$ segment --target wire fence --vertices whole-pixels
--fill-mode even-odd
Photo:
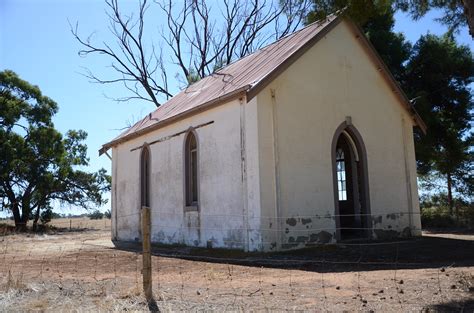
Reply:
[[[371,311],[425,311],[429,310],[469,312],[473,311],[474,279],[474,236],[466,235],[452,238],[430,237],[406,240],[351,242],[323,245],[310,249],[268,254],[216,249],[193,249],[183,246],[155,246],[152,252],[153,293],[157,308],[161,310],[214,310],[223,311],[250,310]],[[12,234],[6,227],[0,235],[0,311],[30,309],[45,301],[44,308],[51,309],[61,307],[63,311],[74,310],[147,310],[154,309],[142,299],[142,259],[140,243],[114,246],[110,240],[112,229],[111,220],[59,219],[52,222],[58,232],[33,235]],[[227,230],[224,223],[218,227],[202,227],[201,232]],[[157,219],[152,225],[152,233],[166,225]],[[135,226],[121,225],[120,231],[138,231]],[[188,225],[176,225],[174,229],[186,229]],[[129,215],[130,219],[140,217]],[[129,219],[130,225],[136,225]]]

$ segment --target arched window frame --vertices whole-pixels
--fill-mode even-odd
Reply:
[[[200,192],[199,173],[199,142],[198,137],[196,131],[191,127],[187,132],[184,141],[184,154],[183,158],[184,162],[184,180],[183,178],[184,184],[184,205],[185,211],[199,211],[199,196]],[[195,145],[194,147],[191,146],[192,142],[192,139],[194,139]]]
[[[363,215],[365,220],[365,224],[367,228],[367,232],[370,236],[372,225],[370,199],[369,182],[367,156],[367,151],[361,135],[352,123],[350,118],[346,118],[346,121],[342,122],[336,130],[333,136],[331,147],[331,154],[333,173],[333,187],[336,192],[334,192],[334,201],[336,221],[336,239],[340,241],[341,237],[339,215],[339,200],[337,172],[336,152],[337,141],[340,135],[346,136],[353,147],[355,151],[355,157],[361,164],[362,171],[358,175],[362,175],[363,185],[363,189],[361,202],[364,209]]]
[[[146,142],[142,147],[140,155],[140,201],[141,207],[145,206],[150,208],[150,186],[151,164],[151,152],[148,144]]]

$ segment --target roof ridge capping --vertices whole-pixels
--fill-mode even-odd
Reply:
[[[257,53],[269,47],[278,43],[279,42],[297,34],[309,28],[316,26],[320,26],[325,23],[330,22],[334,19],[340,16],[335,14],[337,13],[332,13],[328,15],[323,19],[319,20],[318,20],[306,25],[303,27],[291,33],[286,34],[285,36],[281,37],[276,40],[272,42],[267,44],[264,46],[245,56],[235,60],[231,62],[225,66],[214,72],[206,76],[205,78],[210,76],[221,71],[222,71],[229,66],[242,60],[252,56]]]
[[[99,155],[103,154],[111,147],[172,123],[178,120],[203,111],[207,109],[244,95],[250,100],[315,44],[343,20],[347,21],[356,38],[362,40],[361,44],[378,67],[396,95],[404,106],[410,112],[413,119],[425,134],[426,132],[426,125],[418,114],[398,83],[390,72],[378,53],[369,41],[360,27],[351,19],[342,13],[338,15],[334,14],[329,15],[326,19],[316,21],[261,48],[250,54],[227,65],[218,71],[207,76],[203,79],[212,79],[216,73],[221,74],[232,65],[245,60],[253,56],[257,58],[260,52],[272,46],[276,46],[281,41],[297,35],[303,31],[316,26],[317,31],[300,46],[293,51],[289,51],[282,61],[252,82],[245,82],[239,87],[225,91],[221,94],[214,94],[207,99],[198,99],[200,102],[191,107],[182,109],[182,104],[178,101],[186,101],[190,102],[188,98],[182,99],[186,94],[184,89],[151,113],[147,115],[133,126],[125,131],[113,140],[103,145],[99,151]],[[157,119],[156,123],[139,128],[146,122],[144,121],[149,116],[165,107],[169,107],[168,112],[177,111],[177,113]],[[225,86],[225,82],[222,89],[216,91],[223,91]],[[247,68],[248,71],[252,70]]]

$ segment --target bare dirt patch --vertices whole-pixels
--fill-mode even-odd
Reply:
[[[329,246],[272,255],[230,253],[212,250],[196,250],[185,248],[155,247],[152,259],[154,295],[159,309],[163,311],[188,310],[249,310],[372,311],[383,312],[418,311],[474,312],[474,235],[447,235],[438,234],[421,239],[381,244],[358,244],[339,246]],[[141,257],[135,245],[125,245],[118,249],[110,242],[110,231],[89,231],[36,235],[8,235],[0,238],[0,311],[123,311],[150,311],[141,294]]]

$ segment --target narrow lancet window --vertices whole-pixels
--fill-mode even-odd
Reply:
[[[150,207],[150,194],[149,196],[150,190],[150,152],[149,148],[146,144],[142,149],[141,153],[140,168],[140,179],[141,201],[141,206]]]
[[[189,132],[186,138],[185,153],[185,164],[186,196],[186,206],[197,206],[198,202],[198,152],[197,141],[194,132]]]

